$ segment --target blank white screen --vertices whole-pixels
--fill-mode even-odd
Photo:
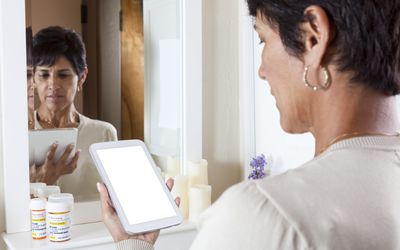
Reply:
[[[174,210],[167,197],[144,151],[141,146],[131,146],[129,147],[107,149],[98,149],[97,153],[107,175],[111,183],[115,193],[128,220],[129,224],[136,224],[174,216],[176,215]]]

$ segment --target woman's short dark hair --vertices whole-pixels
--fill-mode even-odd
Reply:
[[[32,27],[30,26],[26,28],[26,59],[27,65],[32,65]]]
[[[329,52],[333,53],[332,62],[336,64],[339,71],[347,71],[352,73],[352,82],[364,84],[387,95],[397,95],[400,91],[400,0],[273,0],[247,0],[250,14],[255,17],[259,11],[267,21],[279,34],[287,52],[301,59],[305,49],[300,24],[310,19],[303,13],[307,7],[313,5],[319,6],[325,10],[331,24],[335,30],[335,36],[329,46]]]
[[[57,26],[51,26],[41,30],[33,36],[33,66],[52,66],[59,57],[64,56],[71,64],[76,74],[80,77],[81,73],[83,73],[87,66],[86,59],[86,51],[85,46],[79,34],[72,30]]]

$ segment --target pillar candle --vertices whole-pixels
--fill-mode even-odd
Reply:
[[[180,198],[180,204],[179,208],[181,212],[184,219],[188,219],[188,204],[189,200],[188,191],[188,178],[187,176],[177,175],[174,179],[174,184],[173,188],[171,192],[175,199],[178,195]]]
[[[180,174],[180,157],[176,157],[168,156],[167,159],[167,168],[166,173],[170,176],[176,176]]]
[[[210,185],[202,185],[196,184],[198,185],[195,185],[189,189],[189,220],[194,221],[196,221],[201,213],[207,208],[211,205],[211,190],[212,190]]]
[[[189,187],[191,187],[197,184],[209,185],[208,184],[208,165],[207,160],[203,159],[199,162],[194,162],[188,161],[187,166],[187,174],[189,178]]]

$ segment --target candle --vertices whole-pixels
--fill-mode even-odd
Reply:
[[[208,169],[208,164],[207,160],[203,159],[199,161],[201,162],[194,162],[188,161],[187,166],[187,174],[189,177],[189,187],[191,187],[197,184],[209,185],[208,184],[208,172],[207,167]]]
[[[170,176],[176,176],[180,174],[180,157],[176,157],[168,156],[167,159],[167,169],[166,173]]]
[[[179,208],[181,212],[184,219],[188,219],[188,199],[189,201],[188,192],[188,178],[187,176],[177,175],[174,179],[174,184],[173,188],[171,192],[174,198],[178,197],[179,195],[180,199],[180,203]]]
[[[189,220],[194,221],[196,221],[201,213],[207,208],[211,205],[211,190],[212,190],[210,185],[202,185],[196,184],[198,185],[195,185],[189,189]]]

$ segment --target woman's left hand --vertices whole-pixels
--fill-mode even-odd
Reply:
[[[63,154],[60,159],[56,162],[54,162],[55,153],[58,146],[55,142],[51,147],[47,154],[45,162],[42,166],[36,166],[34,165],[30,166],[30,182],[43,182],[48,185],[52,185],[57,182],[60,177],[67,174],[71,174],[77,167],[77,162],[79,158],[80,154],[80,150],[78,149],[73,157],[69,163],[68,158],[74,147],[75,146],[71,144],[67,146]]]

